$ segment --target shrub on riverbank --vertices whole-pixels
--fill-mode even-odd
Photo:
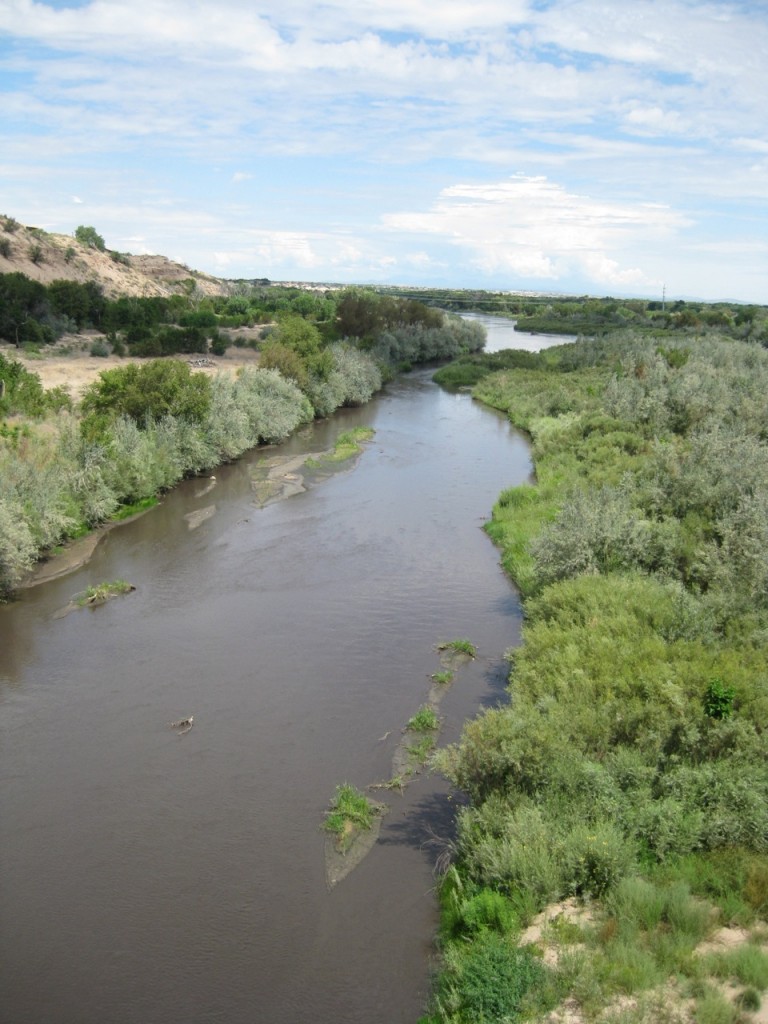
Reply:
[[[471,898],[503,897],[524,923],[547,904],[568,897],[589,898],[608,922],[631,884],[651,886],[651,879],[684,875],[690,890],[718,903],[700,912],[697,936],[676,959],[670,956],[669,926],[623,930],[620,941],[605,942],[573,972],[573,961],[551,970],[548,985],[576,1000],[585,1020],[596,1020],[618,993],[650,993],[683,967],[690,984],[716,972],[715,965],[690,969],[691,949],[718,924],[752,920],[768,910],[765,894],[748,904],[746,871],[720,872],[715,887],[710,883],[717,858],[750,865],[752,879],[768,877],[768,660],[764,651],[768,626],[768,452],[764,396],[768,378],[768,353],[752,345],[710,339],[691,344],[685,360],[658,353],[650,340],[626,335],[548,351],[555,359],[546,369],[524,369],[488,375],[475,387],[475,395],[505,411],[532,435],[537,482],[503,492],[488,530],[501,547],[503,561],[527,597],[523,646],[514,652],[510,706],[487,711],[466,725],[460,742],[441,755],[440,766],[472,800],[458,817],[456,876]],[[440,994],[463,988],[463,965],[477,944],[472,935],[445,938],[445,974],[438,984],[431,1022],[463,1021]],[[450,916],[450,885],[443,899]]]
[[[44,393],[38,377],[0,356],[0,413],[49,418],[47,423],[0,425],[0,518],[13,524],[0,541],[0,599],[9,594],[41,553],[118,513],[121,505],[135,505],[169,488],[185,476],[205,471],[261,443],[277,443],[311,418],[329,416],[339,407],[365,404],[400,364],[447,357],[483,346],[485,334],[480,326],[449,318],[412,300],[398,302],[359,290],[335,299],[353,313],[359,298],[370,330],[364,339],[351,337],[328,344],[337,330],[308,317],[332,317],[335,302],[295,291],[274,309],[281,318],[263,349],[259,370],[243,369],[236,379],[191,372],[188,363],[171,359],[133,363],[103,372],[84,394],[80,421],[67,395],[57,389]],[[215,329],[219,309],[251,309],[245,296],[229,298],[225,306],[206,300],[193,315],[184,297],[169,299],[119,299],[97,308],[112,330],[125,328],[133,344],[154,345],[162,333]],[[61,282],[49,291],[60,305],[88,321],[87,309],[93,311],[91,291]],[[283,299],[262,289],[253,299],[267,303]],[[182,322],[179,331],[167,323],[174,318]],[[382,341],[381,331],[386,328],[392,334]]]
[[[89,415],[99,417],[94,430],[94,420],[81,421],[67,410],[40,423],[27,423],[23,436],[0,437],[0,591],[0,596],[9,594],[41,553],[118,513],[121,505],[140,502],[171,487],[188,474],[198,473],[232,459],[260,443],[274,443],[290,435],[301,424],[311,420],[314,412],[302,392],[274,370],[244,370],[236,379],[220,375],[211,381],[202,374],[191,374],[185,363],[177,374],[172,363],[162,363],[163,373],[155,377],[152,364],[110,372],[105,391],[131,397],[131,402],[110,415],[104,390],[97,392],[102,403]],[[190,394],[207,399],[197,405],[198,419],[165,411],[167,395],[150,387],[161,382],[171,386],[192,384]],[[206,386],[195,388],[195,379],[200,378]]]

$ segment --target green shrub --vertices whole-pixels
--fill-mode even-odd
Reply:
[[[77,241],[84,246],[90,248],[94,248],[100,251],[105,251],[105,243],[103,237],[97,233],[94,227],[81,225],[75,229],[74,237]]]
[[[486,888],[480,890],[457,900],[453,912],[445,917],[444,926],[450,922],[450,932],[454,937],[463,934],[471,935],[486,929],[496,931],[500,934],[510,936],[519,929],[518,917],[510,900],[499,892]],[[443,907],[447,901],[443,896]]]
[[[651,989],[662,983],[666,979],[652,953],[630,939],[620,938],[607,946],[602,957],[598,959],[595,968],[597,976],[608,993],[621,993],[629,995]]]
[[[663,919],[665,910],[666,898],[663,890],[645,879],[635,876],[629,876],[621,879],[607,902],[607,910],[620,921],[627,921],[649,931],[655,929]]]
[[[429,705],[423,705],[410,719],[407,724],[406,729],[410,731],[419,732],[428,732],[439,728],[439,718],[434,708]]]
[[[409,755],[418,765],[425,765],[435,746],[435,740],[433,736],[425,735],[415,742],[406,748]]]
[[[671,858],[665,863],[654,868],[654,876],[663,881],[681,880],[687,884],[691,892],[712,902],[719,908],[726,924],[736,921],[745,924],[750,923],[756,913],[763,914],[768,906],[768,865],[763,857],[758,856],[745,849],[727,847],[720,849]]]
[[[212,354],[220,357],[225,355],[228,347],[228,340],[225,335],[216,332],[215,336],[212,338],[210,350]]]
[[[358,829],[367,830],[371,828],[375,814],[375,808],[365,794],[345,782],[337,787],[323,826],[324,830],[340,836],[344,834],[350,825]]]
[[[167,414],[200,423],[206,419],[211,402],[211,387],[209,378],[204,373],[192,373],[188,364],[179,360],[154,360],[145,364],[132,363],[126,366],[103,371],[98,381],[88,387],[83,395],[82,408],[86,413],[105,414],[109,416],[126,416],[142,427],[152,420],[158,420]]]
[[[733,706],[736,693],[734,688],[726,685],[719,679],[713,679],[708,686],[704,698],[704,713],[711,718],[721,720],[730,718],[733,712]]]
[[[471,658],[476,658],[476,646],[467,639],[456,639],[449,641],[440,643],[437,650],[446,650],[465,655]]]
[[[494,931],[482,930],[470,946],[462,948],[452,947],[448,961],[448,971],[438,989],[436,1001],[441,1011],[436,1019],[454,1021],[458,1024],[492,1024],[503,1020],[511,1024],[521,1019],[527,997],[543,986],[546,976],[546,969],[529,951],[516,948],[508,939]]]
[[[714,991],[709,991],[701,998],[696,1001],[695,1016],[696,1024],[736,1024],[738,1015],[736,1010],[723,995]]]
[[[737,1005],[743,1010],[749,1013],[753,1013],[759,1011],[762,1005],[760,994],[755,988],[749,987],[740,993],[737,999]]]
[[[634,851],[631,846],[616,828],[607,823],[601,823],[594,826],[578,825],[564,838],[562,848],[563,874],[569,891],[574,894],[597,897],[604,895],[629,871],[634,862]]]
[[[706,964],[712,974],[722,979],[734,979],[743,985],[753,987],[761,991],[768,989],[768,954],[756,946],[747,944],[723,953],[707,955]]]
[[[712,908],[707,904],[692,897],[688,886],[684,883],[679,882],[672,885],[665,894],[664,919],[676,933],[686,936],[695,944],[704,939],[712,927],[713,921]]]
[[[453,679],[454,673],[448,669],[443,671],[438,671],[431,674],[431,679],[436,683],[440,685],[448,685]]]

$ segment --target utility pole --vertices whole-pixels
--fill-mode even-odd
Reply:
[[[662,301],[662,312],[665,312],[665,301],[666,287],[664,282],[663,286]]]

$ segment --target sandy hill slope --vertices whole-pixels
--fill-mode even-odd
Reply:
[[[82,245],[72,236],[48,233],[40,229],[19,224],[11,216],[0,216],[0,273],[19,272],[46,285],[54,280],[97,281],[107,296],[159,296],[194,292],[210,295],[225,295],[231,293],[231,285],[227,282],[190,269],[163,256],[150,255],[136,256],[99,250]]]

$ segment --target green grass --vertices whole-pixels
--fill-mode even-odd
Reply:
[[[374,805],[364,793],[349,784],[338,785],[323,826],[324,830],[341,837],[352,828],[366,831],[371,828],[376,812]]]
[[[768,989],[768,954],[754,945],[747,944],[724,953],[712,954],[706,958],[706,965],[708,969],[714,976],[724,980],[733,979],[744,985],[752,987],[761,992]]]
[[[454,675],[453,671],[445,670],[432,673],[431,678],[434,682],[440,685],[446,685],[452,682]]]
[[[324,464],[341,462],[353,457],[361,452],[363,443],[371,440],[376,433],[372,427],[357,427],[340,435],[336,441],[333,449],[313,458],[307,459],[306,464],[308,468],[315,468]]]
[[[425,765],[435,746],[435,738],[429,735],[425,735],[416,743],[407,747],[407,752],[419,765]]]
[[[392,791],[396,790],[402,793],[411,778],[413,774],[412,769],[405,769],[402,773],[394,776],[385,782],[376,784],[368,788],[383,789]]]
[[[713,990],[708,992],[696,1001],[695,1016],[696,1024],[736,1024],[739,1015],[735,1007],[719,992]]]
[[[83,607],[102,603],[113,597],[118,596],[132,591],[136,588],[131,584],[123,580],[117,580],[88,587],[84,593],[80,595],[75,599],[75,603],[79,606]]]
[[[759,992],[754,987],[748,987],[738,996],[737,1003],[740,1008],[748,1012],[755,1012],[761,1009],[762,1005],[762,1000]]]
[[[121,521],[139,513],[151,509],[159,504],[159,499],[155,496],[145,498],[133,503],[121,505],[111,517],[111,521]]]
[[[439,718],[434,708],[429,705],[423,705],[407,723],[406,728],[408,731],[419,732],[427,732],[435,730],[439,728]]]
[[[460,654],[464,654],[472,658],[476,657],[476,647],[467,639],[454,639],[454,640],[442,642],[438,645],[438,650],[442,651],[445,650]]]

